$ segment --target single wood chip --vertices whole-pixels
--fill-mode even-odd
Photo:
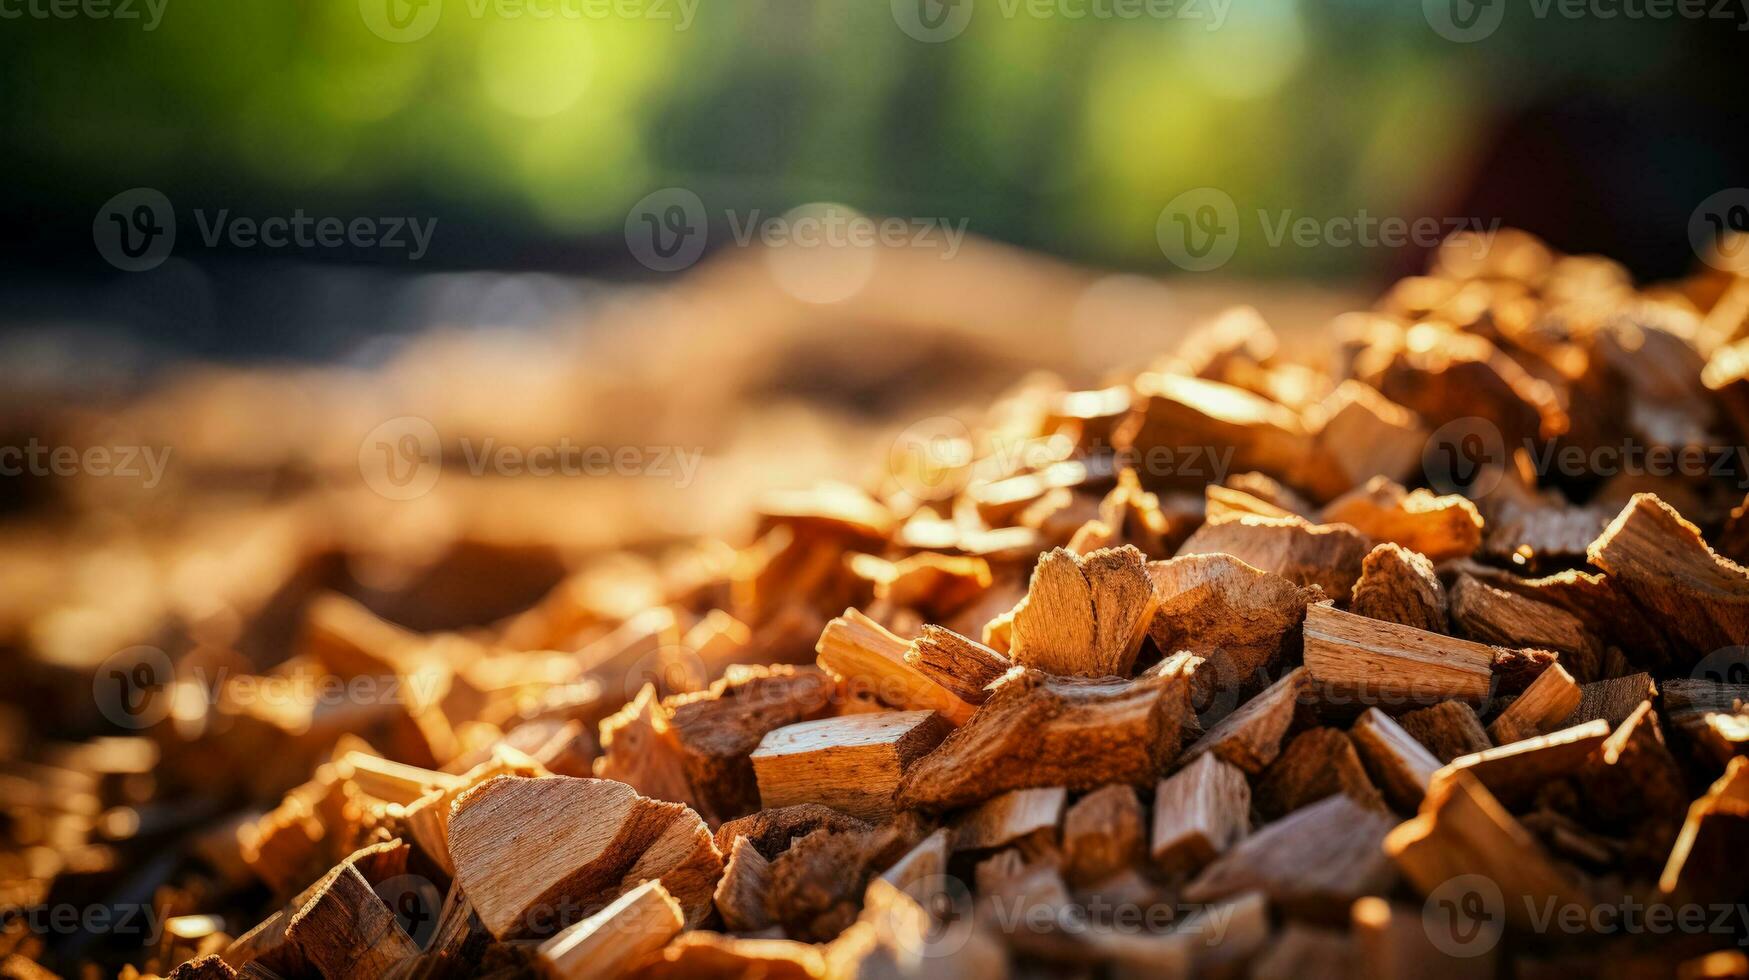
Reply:
[[[1025,601],[1016,609],[1009,657],[1015,662],[1062,676],[1098,677],[1128,676],[1155,609],[1156,600],[1139,550],[1128,546],[1079,556],[1065,549],[1054,549],[1039,557]]]
[[[1559,663],[1553,663],[1543,670],[1529,686],[1489,726],[1488,733],[1495,745],[1504,745],[1551,731],[1562,724],[1579,706],[1582,700],[1581,690],[1568,673]]]
[[[1491,693],[1494,649],[1484,645],[1340,611],[1326,605],[1309,606],[1304,627],[1304,661],[1311,681],[1326,704],[1358,710],[1374,705],[1387,706],[1424,705],[1455,698],[1475,704],[1483,704]]]
[[[1595,673],[1602,655],[1602,643],[1579,618],[1556,606],[1491,586],[1468,574],[1460,574],[1452,585],[1450,611],[1452,623],[1460,634],[1478,642],[1512,648],[1534,648],[1551,650],[1564,654],[1569,663],[1585,665],[1574,669],[1588,676]]]
[[[712,894],[722,871],[722,858],[704,822],[689,807],[639,796],[630,786],[610,780],[551,777],[534,779],[499,776],[468,791],[455,802],[450,827],[450,845],[457,876],[485,925],[500,939],[545,936],[599,910],[644,881],[659,878],[694,925],[712,909]]]
[[[950,728],[936,711],[907,711],[850,715],[807,722],[779,728],[766,735],[751,757],[763,806],[767,809],[805,803],[820,803],[864,819],[883,820],[895,810],[894,793],[906,772],[935,749]]]
[[[956,825],[952,843],[952,850],[975,850],[999,847],[1037,833],[1048,833],[1054,845],[1057,830],[1062,821],[1067,792],[1063,787],[1015,790],[995,796],[964,814]]]
[[[1448,763],[1461,756],[1481,752],[1494,746],[1472,706],[1462,701],[1448,700],[1432,706],[1405,713],[1399,719],[1405,731],[1426,748],[1443,763]]]
[[[1133,867],[1142,852],[1146,830],[1142,807],[1134,787],[1127,785],[1109,785],[1090,792],[1068,809],[1063,822],[1064,873],[1071,885],[1087,885],[1110,877]]]
[[[383,901],[354,864],[343,864],[336,874],[325,880],[305,905],[289,919],[285,929],[286,940],[297,944],[309,962],[328,978],[355,977],[370,980],[383,976],[402,961],[418,955],[420,949],[399,925],[392,910]]]
[[[1690,805],[1680,834],[1658,881],[1661,894],[1682,901],[1715,902],[1742,891],[1741,855],[1749,851],[1749,757],[1732,758],[1721,776],[1711,784],[1705,794]]]
[[[1393,543],[1384,543],[1374,548],[1363,561],[1361,574],[1354,587],[1349,608],[1355,614],[1437,633],[1448,632],[1447,595],[1431,563],[1426,556]]]
[[[760,808],[760,797],[750,756],[769,731],[818,717],[830,708],[833,682],[815,668],[782,666],[737,667],[704,691],[675,696],[663,702],[689,787],[702,815],[714,822],[739,817]]]
[[[1569,726],[1600,718],[1614,726],[1621,725],[1645,700],[1658,698],[1658,686],[1647,672],[1583,684],[1580,689],[1581,697],[1579,705],[1565,723]]]
[[[718,883],[713,896],[714,903],[728,929],[735,932],[755,932],[771,927],[772,921],[766,910],[765,895],[769,888],[770,864],[747,837],[737,836],[729,849],[722,879]]]
[[[1377,541],[1395,543],[1437,562],[1472,554],[1481,543],[1483,520],[1473,503],[1458,495],[1438,496],[1424,489],[1409,491],[1389,478],[1379,476],[1330,503],[1322,510],[1319,520],[1327,524],[1347,524]]]
[[[550,974],[563,980],[615,980],[628,974],[639,961],[663,948],[685,925],[681,907],[657,881],[652,880],[632,889],[595,914],[568,927],[539,945],[538,957]]]
[[[1178,556],[1223,553],[1231,555],[1257,568],[1278,574],[1299,586],[1319,586],[1327,596],[1345,598],[1350,595],[1372,542],[1351,526],[1336,524],[1317,525],[1300,518],[1241,517],[1216,523],[1206,523],[1179,548]]]
[[[1261,689],[1260,672],[1273,671],[1287,654],[1297,653],[1298,630],[1307,606],[1325,598],[1317,587],[1303,587],[1227,554],[1198,554],[1148,564],[1147,571],[1159,603],[1149,633],[1159,650],[1191,652],[1206,659],[1200,671],[1214,690],[1232,692],[1245,697]]]
[[[1413,812],[1420,806],[1434,773],[1442,762],[1392,718],[1376,708],[1369,708],[1352,726],[1349,735],[1369,773],[1392,806],[1401,812]]]
[[[1155,864],[1168,873],[1196,873],[1249,832],[1251,791],[1243,771],[1210,753],[1202,755],[1158,785],[1155,796],[1150,855]]]
[[[1509,808],[1521,806],[1548,780],[1572,774],[1588,756],[1600,749],[1612,730],[1603,720],[1594,720],[1573,727],[1518,741],[1454,759],[1435,773],[1431,783],[1435,789],[1462,774],[1474,779]]]
[[[1296,735],[1279,756],[1261,775],[1254,788],[1253,797],[1258,812],[1264,820],[1273,820],[1334,794],[1345,794],[1362,806],[1381,811],[1385,809],[1383,798],[1368,776],[1354,745],[1345,732],[1337,728],[1321,727],[1307,730]]]
[[[1185,751],[1184,758],[1188,760],[1209,753],[1251,775],[1260,774],[1279,754],[1282,740],[1293,721],[1308,678],[1305,668],[1295,668],[1262,692],[1245,702],[1215,725]]]
[[[969,723],[954,732],[906,773],[899,797],[902,806],[942,809],[974,803],[1011,789],[1059,786],[1085,790],[1109,783],[1150,784],[1177,756],[1184,730],[1194,724],[1190,700],[1193,674],[1201,659],[1179,653],[1131,680],[1064,678],[1017,666],[998,683],[990,698]]]
[[[851,695],[870,697],[890,707],[906,711],[935,710],[952,725],[965,724],[975,708],[906,662],[906,655],[911,645],[855,609],[847,609],[843,615],[829,622],[820,636],[817,647],[819,665],[842,681]]]
[[[985,689],[1014,665],[1006,656],[981,643],[941,626],[926,623],[905,653],[904,661],[968,704],[978,705],[987,700],[990,693]]]
[[[1635,494],[1588,550],[1588,558],[1626,592],[1655,621],[1695,657],[1723,648],[1749,643],[1749,570],[1712,552],[1696,528],[1654,494]]]

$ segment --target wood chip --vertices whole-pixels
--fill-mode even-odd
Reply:
[[[968,812],[957,823],[952,841],[954,851],[988,849],[1003,846],[1034,834],[1047,833],[1054,844],[1057,830],[1062,821],[1067,792],[1063,787],[1011,791],[991,798]]]
[[[457,876],[485,925],[499,938],[543,937],[598,911],[646,880],[659,879],[682,908],[689,923],[698,923],[711,909],[712,892],[722,871],[721,856],[704,822],[688,807],[638,796],[628,785],[608,780],[551,777],[534,779],[500,776],[470,790],[456,801],[450,825],[450,846]],[[570,815],[564,822],[547,819],[556,812]]]
[[[1258,812],[1264,820],[1273,820],[1331,795],[1342,793],[1369,809],[1384,810],[1385,805],[1377,788],[1372,784],[1351,740],[1340,729],[1321,727],[1299,733],[1260,777],[1254,789],[1253,798]]]
[[[770,927],[773,923],[766,909],[765,896],[769,888],[770,863],[746,836],[737,836],[729,849],[723,876],[712,895],[714,903],[728,929],[735,932],[756,932]]]
[[[1636,494],[1590,547],[1588,557],[1643,608],[1650,617],[1696,657],[1725,647],[1749,644],[1749,570],[1715,554],[1702,539],[1697,528],[1653,494]]]
[[[1309,606],[1304,627],[1304,658],[1310,681],[1327,704],[1355,707],[1425,705],[1456,698],[1479,705],[1490,696],[1494,655],[1492,647],[1344,612],[1325,605]]]
[[[1503,745],[1540,735],[1556,728],[1578,708],[1582,700],[1580,688],[1560,664],[1554,663],[1547,668],[1488,726],[1488,733],[1494,744]]]
[[[1280,664],[1285,654],[1297,653],[1298,629],[1308,605],[1324,598],[1318,589],[1298,586],[1282,577],[1254,567],[1229,554],[1186,555],[1166,561],[1148,563],[1147,570],[1159,604],[1149,632],[1156,646],[1163,651],[1188,651],[1206,659],[1200,670],[1216,690],[1247,696],[1267,685],[1257,682]]]
[[[1346,524],[1377,541],[1395,543],[1437,562],[1472,554],[1481,543],[1483,520],[1473,504],[1463,497],[1454,495],[1437,496],[1426,490],[1406,491],[1404,487],[1385,477],[1375,477],[1364,485],[1330,503],[1320,513],[1320,521],[1327,524]]]
[[[1363,561],[1360,578],[1355,583],[1349,608],[1355,614],[1437,633],[1449,632],[1446,592],[1427,557],[1396,544],[1386,543],[1375,547]]]
[[[355,865],[345,864],[319,887],[315,895],[286,923],[285,939],[298,945],[309,962],[327,977],[357,977],[369,980],[384,976],[399,963],[420,953],[418,948]]]
[[[907,650],[904,661],[968,704],[978,705],[987,700],[990,693],[985,689],[1014,665],[1007,657],[978,642],[944,627],[926,624]]]
[[[1204,525],[1179,548],[1179,556],[1226,553],[1262,570],[1277,574],[1300,586],[1319,586],[1328,597],[1349,597],[1373,542],[1348,525],[1316,525],[1299,518],[1242,517]]]
[[[685,920],[680,906],[657,881],[650,881],[630,890],[593,915],[570,926],[539,945],[538,956],[551,975],[568,980],[591,978],[613,980],[625,976],[643,959],[663,948],[683,927]]]
[[[1086,885],[1103,880],[1133,867],[1142,853],[1146,829],[1142,807],[1134,787],[1126,785],[1109,785],[1090,792],[1067,810],[1063,823],[1064,874],[1071,885]]]
[[[1353,725],[1348,734],[1373,780],[1393,807],[1401,812],[1413,812],[1419,807],[1430,784],[1433,773],[1440,767],[1441,761],[1392,718],[1376,708],[1369,708]]]
[[[808,722],[777,729],[767,735],[751,757],[763,806],[769,808],[818,802],[856,817],[875,820],[887,818],[895,809],[894,794],[906,772],[935,749],[950,728],[937,712],[907,711],[851,715]]]
[[[1260,774],[1280,753],[1282,739],[1292,723],[1308,678],[1304,668],[1295,668],[1262,692],[1239,706],[1185,750],[1184,758],[1189,761],[1207,752],[1251,775]]]
[[[1079,556],[1061,548],[1040,556],[1025,601],[1015,612],[1010,657],[1014,662],[1064,676],[1095,677],[1128,676],[1157,604],[1140,551],[1128,546]]]
[[[865,695],[891,707],[905,711],[936,710],[949,724],[958,725],[969,719],[975,708],[906,662],[906,655],[910,645],[855,609],[847,609],[843,615],[831,621],[821,635],[817,648],[820,666],[842,680],[851,694]]]
[[[899,795],[902,806],[941,809],[978,802],[1006,790],[1054,786],[1085,790],[1109,783],[1150,784],[1177,756],[1183,732],[1193,721],[1190,709],[1191,678],[1200,658],[1180,653],[1132,680],[1060,678],[1018,666],[998,683],[991,697],[968,724],[958,729],[907,773]]]
[[[1243,771],[1210,754],[1201,755],[1167,779],[1161,781],[1156,789],[1150,855],[1156,865],[1168,873],[1196,873],[1246,835],[1250,827],[1251,791]]]
[[[1526,647],[1551,650],[1564,654],[1569,663],[1580,664],[1574,668],[1586,676],[1595,675],[1602,653],[1602,644],[1580,619],[1558,607],[1493,587],[1471,576],[1460,574],[1452,587],[1450,609],[1452,623],[1460,634],[1481,643],[1507,647]]]
[[[1448,763],[1461,756],[1478,753],[1494,746],[1473,707],[1462,701],[1448,700],[1432,706],[1405,713],[1399,719],[1405,731],[1443,763]]]
[[[1434,788],[1453,780],[1461,773],[1474,779],[1509,808],[1523,805],[1548,780],[1572,773],[1589,756],[1600,749],[1611,732],[1610,726],[1600,719],[1576,726],[1518,741],[1454,759],[1435,773],[1432,782]]]

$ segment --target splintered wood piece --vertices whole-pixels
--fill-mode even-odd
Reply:
[[[372,980],[385,974],[398,963],[419,954],[419,948],[407,935],[389,909],[355,865],[343,864],[337,873],[323,882],[315,894],[288,922],[285,929],[286,940],[298,944],[306,958],[327,978],[355,977]]]
[[[1491,586],[1467,574],[1460,574],[1452,586],[1450,609],[1452,623],[1462,635],[1482,643],[1513,648],[1525,647],[1552,650],[1567,655],[1569,662],[1587,665],[1579,671],[1590,675],[1601,658],[1601,642],[1577,617],[1557,607]]]
[[[432,790],[406,808],[405,817],[409,831],[422,850],[447,874],[453,876],[454,870],[448,842],[449,825],[453,800],[472,788],[498,775],[535,776],[550,775],[541,766],[525,755],[505,746],[500,746],[493,749],[490,757],[456,778],[448,787]]]
[[[1184,758],[1188,760],[1209,753],[1251,775],[1260,774],[1279,755],[1282,739],[1293,722],[1299,700],[1309,677],[1304,668],[1295,668],[1262,692],[1245,702],[1215,725],[1185,751]]]
[[[1399,719],[1405,731],[1443,763],[1448,763],[1459,757],[1484,751],[1494,746],[1473,707],[1463,701],[1449,700],[1432,706],[1405,713]]]
[[[690,807],[643,798],[625,784],[609,780],[566,777],[526,778],[498,776],[472,789],[456,800],[450,825],[450,848],[459,881],[486,927],[500,939],[547,936],[582,916],[591,915],[646,879],[658,879],[684,910],[688,922],[700,922],[711,909],[711,895],[722,870],[721,856],[705,824]]]
[[[1581,685],[1581,702],[1566,722],[1571,725],[1601,718],[1613,726],[1620,726],[1645,700],[1658,698],[1658,688],[1649,673],[1637,673],[1628,676],[1596,681]]]
[[[1356,965],[1358,954],[1353,938],[1344,932],[1291,921],[1280,933],[1272,944],[1258,956],[1252,966],[1251,976],[1263,980],[1344,980],[1357,975]]]
[[[1391,805],[1398,810],[1412,812],[1420,806],[1434,773],[1442,762],[1392,718],[1376,708],[1369,708],[1352,726],[1349,735],[1367,769]]]
[[[988,699],[989,693],[986,689],[1014,665],[1007,657],[985,645],[944,627],[926,623],[905,653],[905,662],[965,702],[975,705],[981,704]]]
[[[1324,419],[1314,435],[1314,455],[1341,475],[1339,483],[1357,487],[1376,474],[1402,481],[1419,469],[1428,434],[1414,412],[1396,404],[1365,383],[1353,379],[1343,381],[1315,410]]]
[[[1015,790],[993,797],[966,813],[956,826],[952,845],[954,851],[996,848],[1039,832],[1049,831],[1054,843],[1055,833],[1062,819],[1067,793],[1063,787]]]
[[[801,723],[777,729],[766,735],[751,757],[763,806],[767,809],[805,803],[820,803],[854,816],[872,820],[883,820],[894,811],[894,793],[905,773],[935,749],[950,728],[936,711],[907,711],[851,715]]]
[[[1719,765],[1749,751],[1749,685],[1718,683],[1711,680],[1675,678],[1662,682],[1664,713],[1671,723],[1706,756]]]
[[[1258,811],[1265,820],[1275,819],[1333,794],[1345,794],[1364,807],[1384,811],[1385,804],[1378,790],[1370,780],[1351,740],[1339,729],[1325,727],[1306,730],[1297,735],[1258,780],[1253,796]]]
[[[1258,569],[1229,554],[1188,555],[1146,566],[1159,604],[1149,632],[1160,651],[1188,651],[1206,659],[1202,671],[1216,690],[1248,693],[1259,672],[1275,668],[1294,639],[1308,604],[1325,598],[1318,589],[1298,586],[1281,576]]]
[[[973,707],[906,662],[906,654],[910,645],[855,609],[847,609],[843,615],[831,621],[821,635],[817,647],[819,665],[843,681],[851,694],[871,697],[891,707],[907,711],[936,710],[952,725],[964,724],[973,714]]]
[[[1364,895],[1381,893],[1391,887],[1395,877],[1381,847],[1395,820],[1386,814],[1362,806],[1339,793],[1295,812],[1250,834],[1208,865],[1183,891],[1184,901],[1195,903],[1214,901],[1251,889],[1263,890],[1278,907],[1314,919],[1342,909]]]
[[[1535,839],[1479,781],[1462,771],[1449,780],[1435,782],[1418,816],[1398,825],[1385,839],[1383,848],[1405,877],[1422,895],[1429,895],[1459,875],[1480,875],[1493,882],[1505,898],[1504,908],[1489,912],[1503,915],[1516,929],[1535,930],[1534,913],[1554,902],[1588,909],[1591,904],[1581,885],[1569,879]]]
[[[898,797],[905,807],[949,808],[978,802],[1007,790],[1054,786],[1085,790],[1110,783],[1149,784],[1177,757],[1184,729],[1194,723],[1190,702],[1192,676],[1201,658],[1178,653],[1131,680],[1064,678],[1017,666],[996,685],[991,696],[971,722],[950,734],[938,749],[921,759],[906,775]]]
[[[736,666],[726,678],[715,682],[705,691],[671,697],[663,703],[693,798],[698,799],[700,812],[709,820],[719,821],[744,815],[760,808],[760,797],[750,756],[770,730],[817,718],[829,708],[833,691],[831,680],[814,668],[782,666]]]
[[[1168,873],[1194,873],[1219,856],[1249,831],[1251,791],[1244,772],[1211,753],[1202,755],[1158,785],[1155,797],[1150,855],[1155,864]]]
[[[1039,556],[1025,602],[1016,609],[1009,657],[1015,662],[1062,676],[1100,677],[1129,675],[1157,603],[1139,549],[1127,547],[1097,550],[1083,557],[1059,548]]]
[[[1749,643],[1749,570],[1713,553],[1696,528],[1654,494],[1636,493],[1588,550],[1588,559],[1625,590],[1647,614],[1696,656],[1726,647]]]
[[[706,931],[691,931],[679,935],[658,953],[642,961],[635,972],[639,980],[738,980],[745,977],[755,977],[761,980],[820,980],[826,976],[826,965],[821,950],[810,944],[786,939],[733,937]]]
[[[550,975],[566,980],[612,980],[627,975],[639,961],[663,948],[683,928],[685,920],[680,906],[657,881],[649,881],[629,891],[593,915],[571,925],[539,945],[537,956]]]
[[[1447,632],[1448,628],[1446,591],[1427,557],[1392,543],[1385,543],[1374,548],[1363,561],[1361,574],[1354,587],[1349,608],[1355,614],[1437,633]]]
[[[1688,809],[1685,822],[1659,879],[1659,892],[1685,901],[1716,902],[1741,892],[1742,878],[1741,869],[1742,855],[1749,851],[1749,758],[1739,757],[1729,761],[1723,774]]]
[[[1327,704],[1352,706],[1429,704],[1453,698],[1476,704],[1484,703],[1491,692],[1494,650],[1488,646],[1343,612],[1326,605],[1309,606],[1303,630],[1305,665],[1311,681]]]
[[[1661,669],[1687,666],[1691,658],[1687,653],[1678,658],[1671,650],[1677,640],[1644,614],[1620,583],[1602,573],[1569,569],[1540,578],[1528,579],[1504,570],[1462,559],[1445,567],[1453,573],[1468,574],[1494,587],[1541,602],[1557,605],[1590,626],[1594,635],[1608,638],[1610,643],[1636,652],[1636,661]],[[1580,670],[1584,665],[1573,662],[1567,665],[1578,681],[1586,682],[1601,679],[1602,675],[1587,675]]]
[[[1571,774],[1592,753],[1598,751],[1611,732],[1610,725],[1599,719],[1569,728],[1500,746],[1455,759],[1433,774],[1432,785],[1435,789],[1462,773],[1474,779],[1509,808],[1517,807],[1527,801],[1545,781]]]
[[[951,848],[951,832],[946,828],[941,828],[932,832],[918,844],[882,873],[880,877],[895,887],[919,897],[912,891],[920,883],[946,874]]]
[[[1141,804],[1134,788],[1127,785],[1111,785],[1093,791],[1071,806],[1065,815],[1063,827],[1063,847],[1066,877],[1071,884],[1091,884],[1131,868],[1141,854],[1146,829]]]
[[[356,869],[371,885],[405,874],[411,848],[397,838],[360,848],[326,873],[281,908],[232,942],[222,954],[227,964],[239,969],[257,960],[279,972],[296,975],[313,969],[300,947],[287,936],[289,921],[311,902],[331,880],[348,868]]]
[[[1292,518],[1300,515],[1262,499],[1246,491],[1211,483],[1205,487],[1205,514],[1207,519],[1212,521],[1247,516],[1256,516],[1270,518]]]
[[[1376,895],[1358,900],[1351,909],[1351,923],[1359,976],[1382,979],[1415,977],[1430,980],[1491,980],[1496,974],[1496,945],[1481,938],[1482,930],[1491,926],[1497,938],[1498,923],[1476,922],[1478,941],[1463,948],[1464,956],[1454,956],[1435,946],[1430,937],[1430,928],[1423,907],[1392,903]]]
[[[1422,488],[1411,492],[1387,477],[1374,477],[1365,484],[1332,502],[1321,511],[1320,520],[1327,524],[1346,524],[1377,541],[1395,543],[1436,562],[1471,555],[1481,543],[1483,520],[1473,504],[1466,498],[1455,495],[1438,496]]]
[[[593,776],[625,783],[642,795],[698,808],[699,804],[694,795],[668,707],[659,699],[656,686],[646,683],[636,696],[617,712],[600,722],[599,737],[602,753],[593,763]]]
[[[1201,526],[1179,549],[1178,555],[1227,553],[1257,568],[1277,574],[1300,586],[1319,586],[1328,597],[1344,598],[1350,595],[1372,542],[1351,526],[1336,524],[1316,525],[1300,518],[1241,517]]]
[[[765,895],[769,888],[770,864],[747,837],[737,836],[729,850],[723,877],[716,887],[713,899],[726,927],[733,932],[757,932],[773,925],[765,905]]]
[[[1539,735],[1556,728],[1578,708],[1582,700],[1582,692],[1567,672],[1558,662],[1548,666],[1489,726],[1488,734],[1496,745],[1503,745]]]

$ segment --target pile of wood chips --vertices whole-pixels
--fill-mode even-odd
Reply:
[[[633,609],[598,578],[568,584],[490,630],[416,634],[332,593],[308,604],[291,661],[206,688],[181,669],[140,738],[88,742],[83,765],[120,782],[141,766],[121,748],[149,740],[163,793],[195,785],[224,804],[134,861],[161,867],[138,897],[168,924],[132,962],[177,978],[1223,976],[1749,976],[1749,657],[1749,466],[1749,278],[1714,270],[1643,290],[1607,259],[1561,256],[1525,235],[1448,242],[1429,275],[1399,282],[1372,311],[1338,319],[1330,369],[1295,361],[1256,313],[1232,311],[1147,370],[1095,391],[1028,382],[970,428],[935,419],[896,441],[882,484],[773,495],[748,546],[702,545],[668,567],[659,603]],[[32,962],[82,948],[11,922],[7,976],[47,976]],[[41,906],[79,892],[80,867],[66,860],[18,894]],[[289,682],[338,683],[334,698]]]

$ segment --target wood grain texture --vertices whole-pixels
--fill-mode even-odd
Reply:
[[[937,746],[949,728],[939,714],[928,710],[849,715],[786,726],[768,734],[751,756],[764,808],[770,808],[817,802],[857,817],[876,820],[889,816],[895,808],[894,793],[907,769]]]

